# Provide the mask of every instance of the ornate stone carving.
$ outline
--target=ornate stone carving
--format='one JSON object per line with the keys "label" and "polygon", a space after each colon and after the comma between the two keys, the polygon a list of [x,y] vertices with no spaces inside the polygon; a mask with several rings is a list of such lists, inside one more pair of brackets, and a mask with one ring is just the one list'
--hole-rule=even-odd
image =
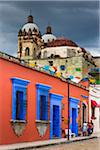
{"label": "ornate stone carving", "polygon": [[22,135],[26,125],[26,122],[24,121],[15,120],[13,121],[12,119],[11,124],[15,134],[18,136],[21,136]]}
{"label": "ornate stone carving", "polygon": [[42,138],[45,134],[48,126],[48,123],[51,123],[47,121],[42,121],[38,120],[40,121],[36,121],[36,126],[39,133]]}

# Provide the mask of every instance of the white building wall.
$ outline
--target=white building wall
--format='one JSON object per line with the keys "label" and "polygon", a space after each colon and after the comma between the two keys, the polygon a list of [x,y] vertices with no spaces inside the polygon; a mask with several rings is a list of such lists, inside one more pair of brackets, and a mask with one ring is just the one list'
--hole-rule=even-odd
{"label": "white building wall", "polygon": [[[90,88],[90,94],[89,99],[91,103],[91,99],[92,100],[93,100],[97,102],[97,104],[99,104],[100,106],[100,85],[91,85]],[[95,110],[95,115],[96,119],[92,119],[92,120],[94,124],[94,133],[96,133],[100,132],[100,107],[96,107]],[[91,104],[90,105],[90,116],[89,117],[91,121],[92,112],[91,109]]]}
{"label": "white building wall", "polygon": [[92,120],[94,124],[94,133],[100,132],[100,110],[99,112],[100,108],[96,108],[95,110],[95,114],[96,118],[95,120]]}
{"label": "white building wall", "polygon": [[41,50],[41,58],[44,58],[44,52],[47,52],[47,54],[46,58],[51,56],[51,54],[58,55],[63,58],[75,56],[78,50],[80,50],[80,48],[78,47],[74,47],[64,46],[61,46],[57,47],[48,47]]}

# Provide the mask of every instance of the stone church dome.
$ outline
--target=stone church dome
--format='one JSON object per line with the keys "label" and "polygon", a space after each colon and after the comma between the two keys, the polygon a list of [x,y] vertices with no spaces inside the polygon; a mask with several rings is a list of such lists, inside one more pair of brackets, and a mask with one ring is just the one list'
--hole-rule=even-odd
{"label": "stone church dome", "polygon": [[78,47],[78,45],[76,43],[69,39],[61,38],[57,38],[57,39],[53,41],[48,43],[47,45],[48,47],[52,47],[65,46]]}
{"label": "stone church dome", "polygon": [[52,40],[56,40],[56,36],[53,35],[51,30],[52,30],[50,26],[47,27],[47,31],[42,37],[42,38],[44,42],[44,43],[48,43],[54,41]]}
{"label": "stone church dome", "polygon": [[52,34],[44,34],[42,37],[42,38],[45,44],[46,43],[51,42],[57,38]]}
{"label": "stone church dome", "polygon": [[26,30],[24,31],[28,32],[29,30],[30,28],[33,33],[34,31],[38,33],[39,33],[39,29],[37,25],[33,22],[33,16],[29,15],[31,16],[28,16],[28,22],[22,27],[22,31]]}

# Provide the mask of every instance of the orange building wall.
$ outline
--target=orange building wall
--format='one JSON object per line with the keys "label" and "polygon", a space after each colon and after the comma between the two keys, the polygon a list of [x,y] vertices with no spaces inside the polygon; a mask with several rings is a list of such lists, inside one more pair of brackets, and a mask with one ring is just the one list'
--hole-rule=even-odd
{"label": "orange building wall", "polygon": [[[64,121],[62,123],[62,129],[68,128],[67,127],[67,120],[68,116],[67,115],[68,109],[67,104],[68,106],[67,91],[67,83],[64,82],[57,78],[51,76],[44,73],[39,72],[22,66],[18,64],[0,58],[0,121],[0,144],[5,144],[29,141],[33,141],[40,140],[49,139],[49,126],[48,124],[48,128],[44,137],[40,137],[37,130],[35,121],[36,119],[36,83],[40,83],[45,84],[52,86],[51,90],[49,91],[52,93],[60,94],[60,95],[64,96],[62,102],[64,105],[64,109],[62,109],[62,116],[64,117]],[[21,78],[27,80],[31,81],[30,82],[28,86],[27,97],[27,123],[26,127],[22,136],[18,137],[15,134],[11,126],[11,122],[10,121],[12,118],[12,81],[10,80],[12,77],[16,77]],[[88,91],[85,90],[80,88],[73,85],[70,85],[70,96],[76,98],[77,98],[82,101],[81,94],[89,96],[88,95]]]}
{"label": "orange building wall", "polygon": [[[79,121],[80,123],[82,119],[82,102],[85,102],[87,104],[88,110],[88,114],[87,112],[88,116],[87,115],[88,119],[89,122],[89,105],[88,98],[86,99],[81,96],[82,95],[90,97],[89,96],[89,92],[88,91],[83,89],[79,87],[76,88],[76,86],[72,85],[70,87],[71,91],[70,89],[70,96],[76,98],[80,100],[79,104],[80,110],[80,112],[78,116],[78,122],[80,125]],[[82,126],[81,125],[81,127],[82,127]]]}

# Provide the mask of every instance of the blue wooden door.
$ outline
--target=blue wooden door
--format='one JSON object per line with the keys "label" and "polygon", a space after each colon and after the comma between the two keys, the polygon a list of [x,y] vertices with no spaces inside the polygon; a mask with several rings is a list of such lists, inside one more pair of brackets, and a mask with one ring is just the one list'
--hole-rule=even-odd
{"label": "blue wooden door", "polygon": [[75,133],[76,133],[76,109],[74,108],[72,108],[72,132]]}
{"label": "blue wooden door", "polygon": [[60,115],[59,106],[54,105],[53,108],[53,137],[59,137],[60,125]]}

